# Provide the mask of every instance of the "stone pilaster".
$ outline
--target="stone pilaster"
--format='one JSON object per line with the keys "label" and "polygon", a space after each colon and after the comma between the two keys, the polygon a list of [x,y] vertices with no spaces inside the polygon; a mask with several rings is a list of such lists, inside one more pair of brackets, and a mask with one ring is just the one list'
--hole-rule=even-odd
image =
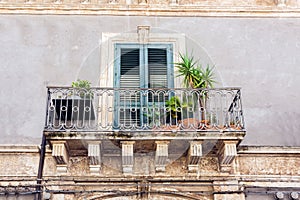
{"label": "stone pilaster", "polygon": [[99,174],[101,170],[101,141],[89,141],[88,144],[88,155],[89,163],[90,173],[93,174]]}
{"label": "stone pilaster", "polygon": [[165,168],[167,163],[168,153],[168,147],[169,141],[156,141],[156,146],[155,163],[155,167],[156,171],[160,171],[164,172],[166,170]]}
{"label": "stone pilaster", "polygon": [[121,142],[122,148],[122,169],[124,174],[129,174],[133,173],[134,155],[133,148],[134,150],[133,146],[135,142],[133,141],[123,141]]}

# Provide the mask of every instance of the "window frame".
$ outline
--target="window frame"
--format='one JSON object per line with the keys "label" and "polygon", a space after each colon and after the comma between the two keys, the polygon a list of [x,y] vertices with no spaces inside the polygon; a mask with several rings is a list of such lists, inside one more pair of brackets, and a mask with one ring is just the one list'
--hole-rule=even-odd
{"label": "window frame", "polygon": [[115,43],[115,54],[114,52],[115,58],[114,68],[113,87],[116,88],[121,88],[120,85],[120,78],[121,74],[120,70],[121,62],[121,49],[124,48],[131,49],[129,48],[135,49],[139,49],[140,62],[139,63],[139,75],[140,81],[139,88],[149,88],[149,77],[148,70],[149,72],[148,50],[149,48],[166,49],[167,55],[166,54],[167,60],[166,59],[167,65],[167,87],[165,88],[174,88],[174,80],[175,80],[174,76],[173,45],[172,43],[149,43],[145,44],[133,43]]}
{"label": "window frame", "polygon": [[[174,72],[173,49],[173,44],[169,43],[161,44],[153,43],[153,44],[121,43],[115,43],[115,51],[114,78],[114,88],[126,89],[128,87],[120,87],[121,71],[121,49],[132,49],[134,50],[139,49],[139,53],[136,55],[139,55],[139,88],[148,89],[152,89],[149,86],[149,63],[148,56],[149,49],[164,49],[166,52],[166,62],[167,72],[166,76],[167,82],[166,87],[161,87],[167,89],[174,88]],[[151,102],[140,94],[137,101],[132,104],[128,104],[128,102],[122,102],[122,96],[120,91],[116,91],[114,101],[115,108],[120,108],[115,110],[114,115],[114,126],[117,127],[122,126],[129,127],[134,124],[137,127],[143,127],[144,124],[147,124],[147,120],[144,115],[143,107],[153,106],[153,102]],[[125,119],[122,124],[121,116],[127,116],[130,118],[123,118]],[[129,113],[125,113],[121,114],[119,110],[123,110],[123,112],[128,112],[125,110],[129,110]],[[130,111],[133,107],[136,113],[133,113]],[[127,124],[126,119],[132,123]],[[131,118],[136,115],[134,119]],[[160,89],[159,87],[154,89]]]}

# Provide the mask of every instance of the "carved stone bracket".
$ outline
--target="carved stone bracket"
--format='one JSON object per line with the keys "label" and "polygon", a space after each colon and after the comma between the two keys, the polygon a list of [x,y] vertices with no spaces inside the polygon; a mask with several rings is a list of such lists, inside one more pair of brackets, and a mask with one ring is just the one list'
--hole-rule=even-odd
{"label": "carved stone bracket", "polygon": [[202,156],[202,141],[190,141],[190,146],[188,156],[188,171],[196,171],[200,162],[200,160]]}
{"label": "carved stone bracket", "polygon": [[237,155],[236,144],[237,146],[237,141],[221,141],[219,145],[219,149],[218,153],[220,166],[221,167],[221,171],[230,171],[231,167],[231,165],[233,161]]}
{"label": "carved stone bracket", "polygon": [[69,155],[66,146],[66,141],[52,141],[52,155],[55,159],[57,164],[57,172],[60,173],[66,173],[67,171],[67,166],[69,158]]}
{"label": "carved stone bracket", "polygon": [[178,0],[171,0],[170,3],[171,6],[178,5]]}
{"label": "carved stone bracket", "polygon": [[89,163],[90,173],[93,174],[99,174],[99,173],[101,170],[101,141],[89,141],[88,144],[88,155]]}
{"label": "carved stone bracket", "polygon": [[156,171],[160,171],[164,172],[166,170],[165,166],[166,167],[168,155],[168,147],[169,141],[156,141],[156,146],[155,163],[155,167]]}
{"label": "carved stone bracket", "polygon": [[140,0],[138,1],[140,5],[147,5],[148,1],[149,0]]}
{"label": "carved stone bracket", "polygon": [[133,149],[134,141],[123,141],[121,142],[122,148],[122,165],[123,173],[125,174],[129,174],[133,173],[134,155]]}
{"label": "carved stone bracket", "polygon": [[275,4],[276,3],[278,7],[282,7],[286,6],[286,0],[275,0]]}

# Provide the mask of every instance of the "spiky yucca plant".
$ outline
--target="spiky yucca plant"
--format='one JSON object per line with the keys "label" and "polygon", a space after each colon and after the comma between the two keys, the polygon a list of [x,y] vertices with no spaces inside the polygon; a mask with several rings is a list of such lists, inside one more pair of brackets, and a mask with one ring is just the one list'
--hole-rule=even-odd
{"label": "spiky yucca plant", "polygon": [[195,62],[193,57],[190,57],[186,54],[179,54],[181,61],[182,62],[175,63],[175,65],[178,69],[178,76],[183,76],[184,78],[183,82],[185,87],[190,87],[194,88],[195,85],[193,84],[199,81],[199,70],[194,66],[196,66],[196,62]]}
{"label": "spiky yucca plant", "polygon": [[197,61],[194,61],[194,57],[190,56],[186,53],[187,54],[179,54],[181,61],[176,63],[175,64],[178,70],[178,76],[183,76],[184,80],[183,81],[185,87],[198,88],[208,88],[213,87],[213,84],[216,83],[214,75],[213,70],[208,64],[207,67],[203,69],[201,65],[197,65]]}
{"label": "spiky yucca plant", "polygon": [[[180,58],[180,62],[176,63],[175,64],[178,70],[178,76],[182,76],[183,78],[183,82],[185,87],[190,87],[195,89],[198,88],[204,89],[208,88],[212,88],[214,83],[216,83],[214,75],[213,70],[208,64],[206,68],[202,68],[202,66],[197,64],[198,62],[199,61],[194,61],[194,57],[190,56],[186,53],[187,54],[179,54]],[[201,96],[202,97],[198,98],[199,104],[201,108],[201,115],[202,121],[205,121],[205,112],[204,112],[206,105],[208,90],[205,90],[201,91]]]}
{"label": "spiky yucca plant", "polygon": [[87,80],[82,80],[78,79],[77,81],[72,82],[72,87],[77,90],[77,92],[81,98],[93,99],[91,98],[93,98],[93,94],[91,90],[91,82],[90,82]]}

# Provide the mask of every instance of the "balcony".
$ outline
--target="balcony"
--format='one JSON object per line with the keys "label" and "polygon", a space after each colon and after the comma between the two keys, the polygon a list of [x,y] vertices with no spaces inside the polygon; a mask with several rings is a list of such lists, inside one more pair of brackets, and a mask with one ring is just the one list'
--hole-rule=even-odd
{"label": "balcony", "polygon": [[175,133],[212,133],[241,132],[245,131],[243,113],[241,101],[241,92],[239,88],[194,89],[168,89],[100,88],[93,88],[89,90],[69,88],[70,87],[48,87],[48,97],[46,118],[46,122],[44,131],[50,134],[56,132],[80,133],[85,134],[100,134],[110,136],[116,136],[121,133],[133,136],[137,136],[146,133],[150,134]]}
{"label": "balcony", "polygon": [[196,171],[201,158],[208,153],[213,156],[217,156],[220,163],[220,169],[228,169],[236,155],[236,147],[243,139],[245,135],[244,119],[241,101],[241,92],[239,88],[191,89],[165,89],[104,88],[78,89],[67,87],[48,87],[48,96],[44,134],[52,149],[52,155],[56,160],[58,172],[66,173],[68,162],[70,156],[88,156],[91,174],[100,174],[103,159],[113,156],[120,157],[123,174],[133,174],[135,156],[147,154],[153,156],[151,152],[155,152],[155,171],[165,171],[170,160],[187,154],[188,171]]}

